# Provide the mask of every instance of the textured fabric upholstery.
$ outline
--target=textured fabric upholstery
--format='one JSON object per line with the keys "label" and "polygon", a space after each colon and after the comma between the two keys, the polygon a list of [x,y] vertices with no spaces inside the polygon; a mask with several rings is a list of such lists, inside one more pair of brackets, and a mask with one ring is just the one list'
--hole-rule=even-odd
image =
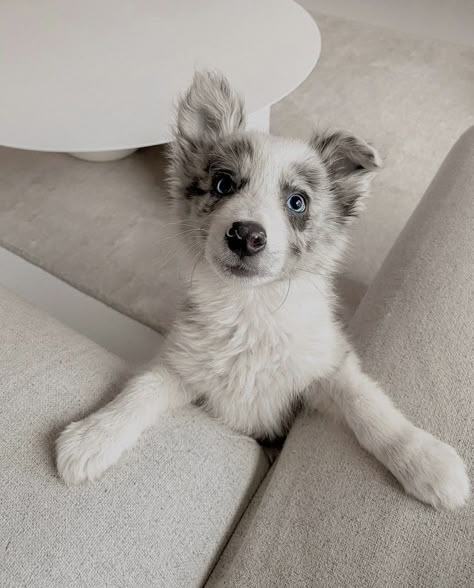
{"label": "textured fabric upholstery", "polygon": [[[350,431],[316,414],[300,418],[291,432],[266,488],[257,494],[214,571],[208,586],[284,587],[293,586],[460,588],[474,585],[474,499],[463,509],[456,512],[438,512],[405,495],[395,479],[356,443]],[[352,336],[367,371],[378,379],[410,419],[456,447],[466,461],[472,478],[474,468],[474,127],[456,143],[395,245],[350,324]]]}
{"label": "textured fabric upholstery", "polygon": [[38,587],[160,587],[167,588],[200,586],[207,576],[216,558],[267,469],[266,457],[254,441],[233,434],[196,409],[171,415],[145,436],[138,448],[129,454],[98,483],[69,489],[57,478],[53,457],[54,439],[65,424],[88,413],[110,396],[127,374],[120,360],[2,290],[0,294],[0,584],[1,588]]}

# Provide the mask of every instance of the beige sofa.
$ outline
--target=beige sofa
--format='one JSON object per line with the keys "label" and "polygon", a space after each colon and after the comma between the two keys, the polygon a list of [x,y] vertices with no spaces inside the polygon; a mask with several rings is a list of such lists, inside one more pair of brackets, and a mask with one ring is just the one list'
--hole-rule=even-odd
{"label": "beige sofa", "polygon": [[[129,371],[124,362],[5,291],[0,293],[0,587],[194,587],[198,586],[263,587],[466,587],[474,585],[474,500],[459,512],[438,512],[406,496],[391,475],[358,446],[347,429],[315,414],[299,417],[275,463],[271,466],[263,449],[250,439],[232,433],[197,409],[171,414],[145,436],[139,446],[95,484],[69,489],[58,479],[54,465],[54,440],[63,425],[92,411],[115,391]],[[469,129],[454,146],[351,320],[350,331],[368,372],[380,380],[405,413],[417,423],[456,447],[473,472],[474,444],[474,128]]]}

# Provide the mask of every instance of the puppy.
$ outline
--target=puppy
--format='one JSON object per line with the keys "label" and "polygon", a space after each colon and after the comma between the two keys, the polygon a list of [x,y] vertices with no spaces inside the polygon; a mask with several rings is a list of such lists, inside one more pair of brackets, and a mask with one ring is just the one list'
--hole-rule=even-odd
{"label": "puppy", "polygon": [[360,444],[384,464],[411,495],[436,507],[454,508],[462,505],[469,496],[469,484],[464,464],[454,449],[413,425],[394,406],[378,385],[361,370],[359,360],[335,318],[333,277],[346,247],[348,227],[359,211],[373,174],[381,165],[376,150],[361,139],[344,132],[319,132],[307,143],[254,132],[245,132],[244,103],[219,73],[196,73],[193,83],[179,104],[174,142],[170,149],[170,174],[171,196],[195,263],[188,296],[166,340],[161,356],[147,370],[133,378],[112,402],[84,420],[70,424],[57,440],[57,464],[60,475],[69,485],[99,478],[165,412],[194,402],[233,429],[260,440],[270,440],[284,434],[298,405],[336,411],[353,431]]}

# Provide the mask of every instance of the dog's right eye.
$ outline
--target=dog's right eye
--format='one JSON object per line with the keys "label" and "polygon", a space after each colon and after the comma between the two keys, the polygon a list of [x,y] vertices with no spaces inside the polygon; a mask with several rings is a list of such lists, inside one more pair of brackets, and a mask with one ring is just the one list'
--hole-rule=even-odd
{"label": "dog's right eye", "polygon": [[218,194],[223,195],[227,195],[232,194],[235,190],[235,183],[229,175],[225,174],[220,174],[222,175],[217,176],[215,183],[215,189]]}

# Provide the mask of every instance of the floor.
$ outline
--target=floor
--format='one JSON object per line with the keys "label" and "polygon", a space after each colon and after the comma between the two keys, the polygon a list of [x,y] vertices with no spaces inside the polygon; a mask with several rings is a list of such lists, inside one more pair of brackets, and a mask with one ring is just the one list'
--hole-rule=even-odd
{"label": "floor", "polygon": [[46,271],[3,248],[0,248],[1,285],[78,332],[83,334],[116,355],[133,364],[142,364],[153,358],[162,341],[162,336],[155,331],[132,319],[67,284]]}
{"label": "floor", "polygon": [[417,37],[431,38],[474,47],[474,0],[399,0],[395,1],[391,0],[299,0],[300,4],[309,9],[316,9],[320,12],[325,14],[342,17],[411,34]]}

